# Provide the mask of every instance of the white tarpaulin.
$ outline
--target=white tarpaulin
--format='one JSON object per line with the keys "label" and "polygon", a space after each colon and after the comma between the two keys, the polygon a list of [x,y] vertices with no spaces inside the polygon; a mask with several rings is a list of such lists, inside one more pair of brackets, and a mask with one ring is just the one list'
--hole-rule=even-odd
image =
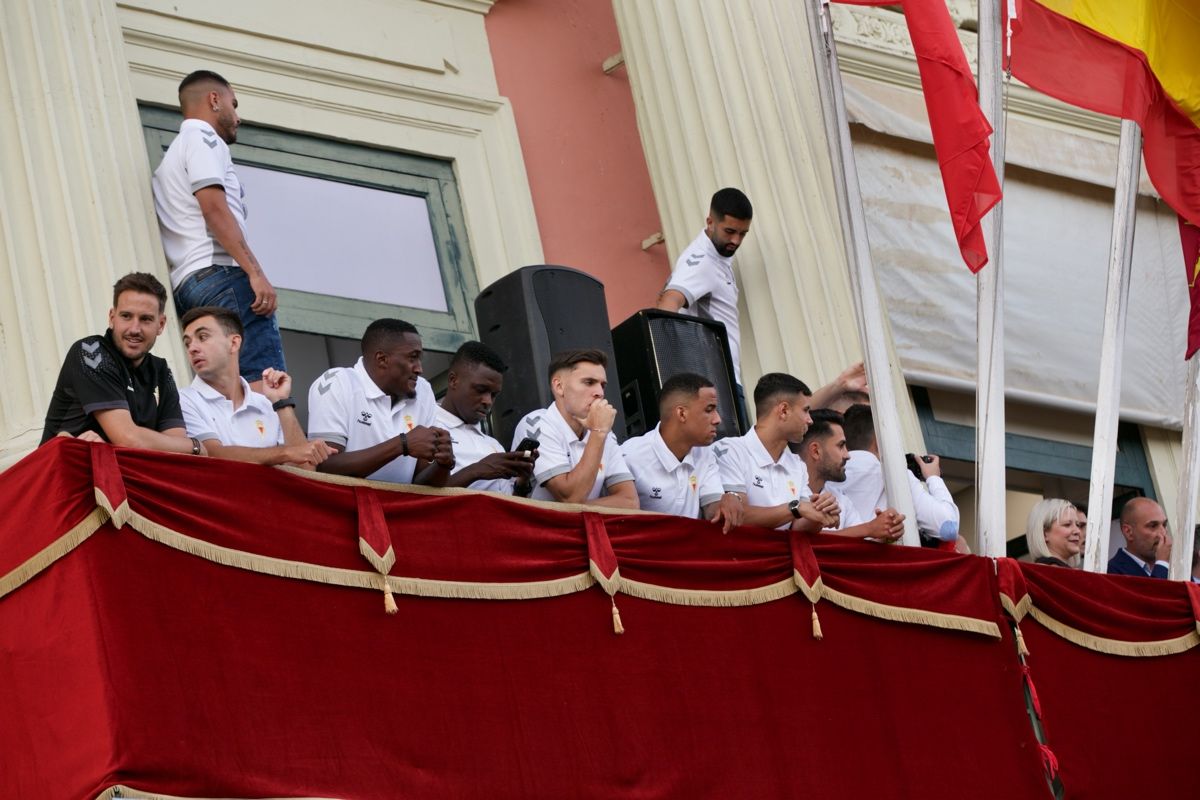
{"label": "white tarpaulin", "polygon": [[[1111,190],[1099,186],[1010,167],[1005,178],[1004,231],[1006,386],[1011,397],[1082,410],[1095,405],[1112,209]],[[974,386],[976,368],[975,279],[962,262],[953,235],[939,170],[928,145],[897,140],[857,127],[854,142],[872,250],[903,370],[911,383],[966,388]],[[1166,205],[1144,197],[1139,199],[1121,393],[1122,419],[1176,428],[1182,419],[1186,366],[1183,358],[1188,311],[1188,296],[1176,218]]]}

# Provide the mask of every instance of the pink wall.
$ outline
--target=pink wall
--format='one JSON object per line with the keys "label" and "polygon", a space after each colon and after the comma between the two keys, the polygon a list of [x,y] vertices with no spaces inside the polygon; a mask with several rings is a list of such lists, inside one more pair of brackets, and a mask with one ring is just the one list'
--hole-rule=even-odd
{"label": "pink wall", "polygon": [[605,283],[610,321],[615,325],[640,308],[652,306],[671,269],[662,243],[642,252],[641,241],[661,229],[637,127],[630,87],[624,66],[607,76],[601,69],[603,61],[621,49],[610,0],[499,0],[485,19],[500,93],[512,102],[547,264],[567,265],[590,273]]}

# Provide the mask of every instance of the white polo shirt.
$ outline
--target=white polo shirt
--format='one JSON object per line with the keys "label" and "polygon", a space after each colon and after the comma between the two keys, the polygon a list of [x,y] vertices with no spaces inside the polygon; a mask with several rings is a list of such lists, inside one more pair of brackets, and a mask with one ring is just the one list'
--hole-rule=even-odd
{"label": "white polo shirt", "polygon": [[[724,489],[747,494],[747,505],[759,507],[772,507],[798,499],[802,501],[811,499],[807,484],[807,471],[804,462],[786,447],[777,462],[770,456],[758,435],[754,428],[742,436],[723,439],[711,445],[716,456]],[[790,521],[779,526],[782,530],[790,527]]]}
{"label": "white polo shirt", "polygon": [[[420,426],[435,426],[437,406],[431,386],[423,377],[418,377],[415,398],[404,398],[393,404],[389,395],[377,386],[367,374],[361,356],[352,368],[335,368],[327,371],[312,384],[309,391],[309,436],[338,445],[348,452],[366,449]],[[371,479],[399,483],[412,483],[417,459],[399,456],[367,477]]]}
{"label": "white polo shirt", "polygon": [[227,205],[245,236],[246,232],[246,211],[243,189],[235,171],[229,148],[209,123],[198,119],[185,119],[152,178],[153,197],[164,251],[169,262],[172,288],[178,288],[186,278],[195,272],[213,265],[234,265],[235,261],[209,232],[195,194],[199,189],[215,185],[223,186]]}
{"label": "white polo shirt", "polygon": [[[514,449],[526,435],[539,441],[539,456],[534,465],[534,487],[530,498],[545,500],[557,499],[544,487],[545,482],[556,476],[570,472],[580,461],[587,442],[592,434],[588,430],[582,439],[578,438],[554,403],[547,408],[530,412],[518,423],[514,432],[513,443]],[[616,438],[611,431],[606,436],[600,467],[593,485],[586,498],[590,500],[600,497],[603,490],[633,478],[621,454]]]}
{"label": "white polo shirt", "polygon": [[239,378],[244,396],[242,404],[236,410],[231,401],[197,375],[189,386],[179,391],[180,403],[188,435],[203,441],[215,439],[228,446],[266,447],[284,444],[280,420],[269,398],[251,390],[245,378]]}
{"label": "white polo shirt", "polygon": [[[456,464],[451,475],[491,454],[504,452],[502,445],[494,438],[483,433],[480,424],[469,424],[440,406],[435,407],[435,425],[450,432]],[[513,494],[515,479],[474,480],[467,488]]]}
{"label": "white polo shirt", "polygon": [[[836,530],[842,530],[862,524],[870,520],[862,517],[854,503],[846,495],[838,485],[827,482],[821,492],[827,492],[835,498],[840,510],[840,521]],[[874,512],[869,519],[874,519]]]}
{"label": "white polo shirt", "polygon": [[715,457],[709,447],[693,447],[681,460],[676,458],[661,436],[660,426],[656,425],[653,430],[643,435],[626,440],[619,448],[626,464],[633,476],[639,497],[641,509],[691,518],[700,518],[703,506],[721,499],[723,489]]}
{"label": "white polo shirt", "polygon": [[736,382],[740,383],[740,335],[738,311],[738,290],[732,266],[733,258],[720,255],[704,230],[679,256],[665,289],[679,291],[687,301],[687,307],[680,312],[725,323]]}
{"label": "white polo shirt", "polygon": [[[906,474],[913,499],[918,529],[947,541],[953,541],[957,536],[959,524],[959,511],[947,486],[941,476],[932,476],[923,483],[907,470]],[[852,450],[846,468],[846,480],[837,484],[826,483],[826,488],[839,488],[857,509],[859,516],[868,520],[874,518],[874,510],[889,507],[880,461],[873,453],[863,450]]]}

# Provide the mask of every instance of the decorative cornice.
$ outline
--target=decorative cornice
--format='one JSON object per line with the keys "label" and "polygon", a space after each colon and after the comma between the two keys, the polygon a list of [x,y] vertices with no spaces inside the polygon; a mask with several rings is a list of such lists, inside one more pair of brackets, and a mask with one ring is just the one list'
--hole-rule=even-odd
{"label": "decorative cornice", "polygon": [[498,0],[424,0],[427,4],[439,5],[484,15],[488,14]]}
{"label": "decorative cornice", "polygon": [[[830,6],[838,46],[839,64],[845,73],[888,84],[920,91],[920,79],[903,14],[884,8],[850,6],[835,4]],[[1011,78],[1007,91],[1008,112],[1039,122],[1047,123],[1081,133],[1116,138],[1119,134],[1120,120],[1066,104],[1032,89],[1015,78]],[[959,0],[952,0],[950,7],[952,17],[958,25],[974,23],[974,4]],[[957,32],[973,71],[977,65],[977,33],[959,28]]]}

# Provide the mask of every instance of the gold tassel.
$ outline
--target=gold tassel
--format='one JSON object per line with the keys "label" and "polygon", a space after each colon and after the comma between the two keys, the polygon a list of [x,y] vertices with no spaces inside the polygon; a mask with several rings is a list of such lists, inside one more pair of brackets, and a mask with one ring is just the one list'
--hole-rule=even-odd
{"label": "gold tassel", "polygon": [[384,581],[384,602],[386,614],[393,615],[399,611],[390,585],[385,576]]}
{"label": "gold tassel", "polygon": [[817,612],[814,604],[812,608],[811,618],[812,622],[812,634],[814,639],[819,640],[823,640],[823,633]]}
{"label": "gold tassel", "polygon": [[614,634],[619,635],[623,634],[625,631],[620,614],[615,602],[615,598],[612,599],[612,614]]}
{"label": "gold tassel", "polygon": [[1023,635],[1019,625],[1014,625],[1015,635],[1018,653],[1023,658],[1028,657],[1030,653],[1028,649]]}

